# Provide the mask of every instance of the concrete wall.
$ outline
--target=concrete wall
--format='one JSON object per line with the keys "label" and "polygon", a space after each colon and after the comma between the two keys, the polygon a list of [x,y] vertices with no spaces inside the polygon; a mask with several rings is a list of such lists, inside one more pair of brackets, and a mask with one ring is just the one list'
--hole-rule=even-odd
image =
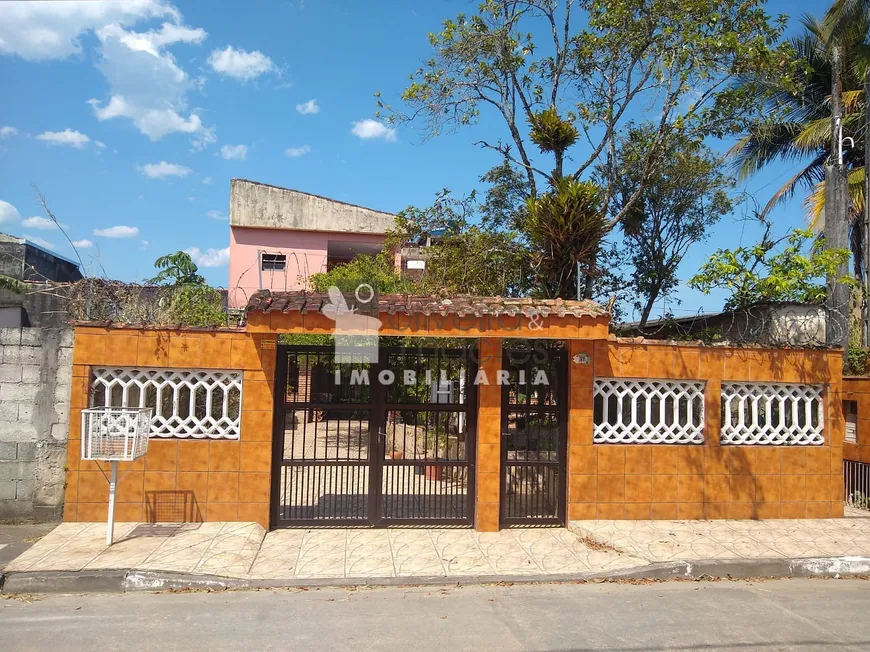
{"label": "concrete wall", "polygon": [[0,519],[32,519],[40,521],[60,520],[63,509],[66,452],[69,426],[69,407],[72,373],[72,329],[2,328],[0,332],[0,453]]}
{"label": "concrete wall", "polygon": [[231,182],[229,225],[245,227],[376,234],[384,235],[394,224],[394,215],[306,193],[234,178]]}
{"label": "concrete wall", "polygon": [[[341,234],[323,231],[302,231],[230,227],[229,300],[230,307],[241,307],[246,305],[248,298],[260,289],[269,289],[273,291],[283,291],[305,289],[312,274],[326,271],[329,242],[337,240],[344,242],[352,241],[364,245],[383,245],[384,236],[375,234]],[[284,271],[260,271],[258,254],[260,250],[269,253],[287,255],[287,263]]]}

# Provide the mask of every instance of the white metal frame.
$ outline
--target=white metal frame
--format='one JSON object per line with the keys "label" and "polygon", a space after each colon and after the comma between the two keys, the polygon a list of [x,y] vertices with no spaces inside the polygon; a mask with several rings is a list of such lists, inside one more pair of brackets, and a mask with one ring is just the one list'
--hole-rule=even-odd
{"label": "white metal frame", "polygon": [[823,431],[824,427],[822,385],[746,382],[723,382],[721,392],[722,412],[721,443],[727,445],[820,445],[824,443]]}
{"label": "white metal frame", "polygon": [[[705,414],[704,395],[704,383],[700,381],[629,379],[622,378],[599,378],[594,381],[595,419],[593,442],[599,444],[702,444],[704,440]],[[615,398],[615,407],[611,404]]]}
{"label": "white metal frame", "polygon": [[[94,369],[92,389],[103,388],[103,405],[94,407],[153,407],[153,412],[150,436],[209,439],[240,439],[242,387],[242,371],[116,367],[102,367]],[[230,398],[238,391],[238,407],[234,415],[230,415]],[[96,403],[96,392],[92,392],[92,403]],[[154,397],[153,404],[149,405],[149,394]],[[198,415],[197,397],[200,397]]]}

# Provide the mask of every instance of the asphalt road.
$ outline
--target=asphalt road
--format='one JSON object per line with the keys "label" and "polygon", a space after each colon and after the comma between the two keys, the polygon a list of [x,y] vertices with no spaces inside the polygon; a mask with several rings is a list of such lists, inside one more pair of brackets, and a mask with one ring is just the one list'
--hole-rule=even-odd
{"label": "asphalt road", "polygon": [[653,650],[737,650],[750,652],[774,650],[870,650],[870,582],[861,580],[785,580],[754,582],[676,582],[645,585],[530,585],[436,588],[378,588],[374,589],[66,596],[43,597],[30,601],[12,597],[0,601],[0,650],[161,650],[251,650],[434,650],[615,650],[626,652]]}

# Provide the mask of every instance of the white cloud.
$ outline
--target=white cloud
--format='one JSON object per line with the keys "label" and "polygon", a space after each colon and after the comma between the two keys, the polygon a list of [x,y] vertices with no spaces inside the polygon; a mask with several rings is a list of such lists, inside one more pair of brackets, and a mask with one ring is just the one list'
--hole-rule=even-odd
{"label": "white cloud", "polygon": [[228,217],[220,211],[216,210],[211,210],[206,212],[206,216],[212,219],[220,221],[228,221]]}
{"label": "white cloud", "polygon": [[206,185],[210,185],[213,183],[213,179],[209,176],[207,176],[202,179],[202,183]]}
{"label": "white cloud", "polygon": [[210,66],[217,72],[244,81],[250,80],[276,69],[269,57],[258,51],[248,52],[241,49],[237,50],[231,46],[227,46],[224,50],[213,50],[208,59]]}
{"label": "white cloud", "polygon": [[140,245],[140,250],[144,251],[148,249],[150,243],[146,240],[141,240]]}
{"label": "white cloud", "polygon": [[55,245],[52,243],[38,236],[28,234],[24,234],[23,237],[28,241],[38,246],[48,249],[54,249]]}
{"label": "white cloud", "polygon": [[216,141],[213,127],[206,127],[197,112],[187,112],[187,93],[198,88],[198,82],[192,79],[178,64],[166,47],[178,43],[200,43],[206,36],[206,31],[175,24],[165,23],[160,30],[138,33],[113,23],[96,30],[100,43],[100,56],[97,66],[106,78],[110,89],[108,101],[88,100],[98,120],[125,118],[131,120],[140,132],[154,142],[172,133],[191,134],[195,149],[200,149]]}
{"label": "white cloud", "polygon": [[14,127],[10,126],[4,126],[0,128],[0,139],[4,139],[8,137],[16,136],[18,134],[18,130]]}
{"label": "white cloud", "polygon": [[24,219],[21,223],[24,228],[31,228],[39,230],[53,230],[58,228],[54,221],[44,217],[35,216]]}
{"label": "white cloud", "polygon": [[191,173],[191,169],[179,164],[169,163],[165,161],[161,161],[158,163],[150,163],[139,167],[140,172],[146,176],[153,179],[162,179],[168,177],[184,177]]}
{"label": "white cloud", "polygon": [[102,141],[96,140],[95,139],[94,143],[96,147],[100,149],[103,149],[107,146]]}
{"label": "white cloud", "polygon": [[292,158],[300,157],[310,152],[311,150],[310,146],[306,145],[299,147],[294,147],[286,148],[284,151],[285,156]]}
{"label": "white cloud", "polygon": [[241,144],[239,145],[225,145],[220,149],[220,156],[226,160],[245,160],[247,155],[248,149],[246,145]]}
{"label": "white cloud", "polygon": [[86,32],[91,31],[110,23],[129,25],[143,19],[167,17],[177,22],[181,20],[179,12],[165,0],[118,0],[111,2],[96,2],[81,0],[60,2],[0,2],[0,54],[13,54],[32,61],[62,59],[82,51],[80,37]]}
{"label": "white cloud", "polygon": [[296,107],[297,112],[303,115],[311,114],[315,114],[319,113],[320,109],[317,103],[316,99],[312,99],[302,104],[297,104]]}
{"label": "white cloud", "polygon": [[115,238],[131,238],[139,236],[139,228],[134,227],[119,225],[100,229],[93,229],[93,235],[98,237]]}
{"label": "white cloud", "polygon": [[183,250],[191,256],[191,257],[198,266],[207,268],[224,266],[228,264],[229,258],[229,247],[221,249],[214,249],[210,248],[205,251],[201,251],[197,246]]}
{"label": "white cloud", "polygon": [[364,140],[371,139],[382,139],[391,142],[396,141],[396,130],[385,125],[373,119],[365,119],[360,121],[354,121],[351,133]]}
{"label": "white cloud", "polygon": [[78,149],[82,149],[92,140],[87,135],[75,130],[67,129],[61,132],[46,131],[36,136],[36,139],[45,142],[50,145],[61,145],[70,146]]}
{"label": "white cloud", "polygon": [[72,242],[73,246],[79,249],[84,249],[93,247],[93,242],[87,239],[83,239],[81,240],[77,240]]}
{"label": "white cloud", "polygon": [[18,222],[21,218],[20,214],[14,206],[6,201],[0,200],[0,223],[9,222]]}

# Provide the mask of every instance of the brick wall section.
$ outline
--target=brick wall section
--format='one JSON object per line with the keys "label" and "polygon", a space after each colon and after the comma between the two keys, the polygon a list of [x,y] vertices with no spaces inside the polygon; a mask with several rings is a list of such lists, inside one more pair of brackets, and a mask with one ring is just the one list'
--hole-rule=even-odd
{"label": "brick wall section", "polygon": [[243,370],[240,440],[235,441],[198,439],[150,439],[147,456],[131,464],[121,464],[116,501],[116,520],[162,522],[195,521],[256,521],[265,527],[269,526],[269,512],[275,348],[276,336],[225,331],[216,332],[117,329],[78,327],[75,332],[72,373],[70,445],[67,458],[68,476],[65,517],[66,521],[101,521],[106,518],[108,486],[96,462],[81,460],[80,411],[88,405],[91,366],[108,365],[170,368]]}
{"label": "brick wall section", "polygon": [[[570,355],[585,354],[586,364],[570,362],[569,447],[569,519],[827,518],[843,516],[842,473],[844,422],[841,407],[841,352],[732,349],[647,343],[633,344],[612,341],[571,341]],[[705,445],[593,445],[593,421],[592,384],[595,376],[661,379],[699,379],[707,382]],[[809,447],[719,446],[721,381],[796,382],[825,385],[825,445]]]}
{"label": "brick wall section", "polygon": [[843,381],[843,400],[857,401],[858,415],[856,443],[845,442],[843,448],[844,459],[859,462],[870,463],[870,378],[858,377],[845,377]]}
{"label": "brick wall section", "polygon": [[63,502],[71,377],[72,329],[22,328],[2,328],[0,332],[0,519],[49,521],[60,520],[63,509]]}

